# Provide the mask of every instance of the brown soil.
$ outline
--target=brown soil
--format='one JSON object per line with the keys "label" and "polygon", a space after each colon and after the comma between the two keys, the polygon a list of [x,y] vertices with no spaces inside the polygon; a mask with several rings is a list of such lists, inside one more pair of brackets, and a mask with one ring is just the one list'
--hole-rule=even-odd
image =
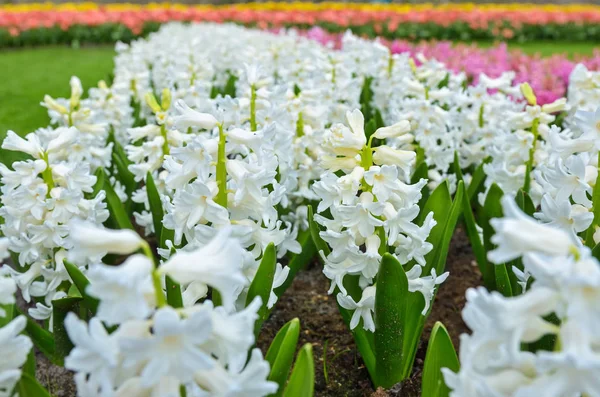
{"label": "brown soil", "polygon": [[318,265],[299,273],[290,288],[280,299],[274,312],[264,325],[257,345],[265,352],[276,333],[285,323],[296,317],[301,320],[301,332],[299,347],[308,342],[312,344],[315,363],[315,396],[330,397],[357,397],[361,396],[382,397],[391,396],[414,397],[420,396],[422,367],[430,332],[436,321],[441,321],[447,328],[457,349],[459,345],[459,334],[469,332],[460,315],[465,302],[465,291],[470,287],[481,285],[481,277],[473,256],[466,234],[459,228],[456,232],[451,243],[446,266],[451,275],[440,288],[430,316],[427,321],[411,377],[388,391],[382,389],[374,390],[351,335],[338,311],[334,296],[327,295],[329,283]]}
{"label": "brown soil", "polygon": [[[470,287],[481,285],[481,278],[464,231],[458,229],[451,242],[447,265],[450,276],[440,289],[425,329],[417,355],[412,376],[388,391],[382,389],[374,390],[352,336],[338,311],[334,296],[327,295],[329,283],[318,265],[299,273],[290,288],[279,301],[274,312],[264,325],[257,344],[266,353],[268,346],[279,329],[288,321],[297,317],[301,322],[301,333],[299,347],[308,342],[313,345],[316,377],[315,396],[322,397],[358,397],[362,396],[379,397],[397,396],[408,397],[420,397],[422,367],[430,331],[437,320],[443,322],[458,350],[458,336],[468,330],[462,320],[460,314],[465,302],[465,290]],[[37,352],[37,377],[41,384],[49,388],[53,396],[68,397],[76,395],[72,372],[53,365],[41,354]]]}

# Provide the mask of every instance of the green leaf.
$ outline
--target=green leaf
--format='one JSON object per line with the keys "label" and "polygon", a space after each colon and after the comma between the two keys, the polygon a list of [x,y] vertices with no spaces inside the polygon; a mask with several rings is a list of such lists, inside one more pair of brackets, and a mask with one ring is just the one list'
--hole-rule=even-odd
{"label": "green leaf", "polygon": [[171,307],[178,308],[183,308],[183,301],[181,289],[181,286],[173,280],[167,275],[165,280],[166,286],[167,302]]}
{"label": "green leaf", "polygon": [[494,183],[490,188],[483,206],[483,210],[479,217],[484,236],[484,246],[488,252],[494,248],[494,246],[491,242],[491,238],[494,234],[494,230],[489,222],[493,218],[500,218],[503,216],[503,212],[501,202],[501,198],[503,197],[504,193],[498,185]]}
{"label": "green leaf", "polygon": [[527,215],[532,217],[536,209],[530,195],[522,189],[518,190],[515,200],[520,209]]}
{"label": "green leaf", "polygon": [[271,370],[269,375],[268,380],[276,382],[279,386],[278,391],[270,396],[281,396],[293,363],[295,353],[300,333],[300,324],[299,319],[295,318],[284,325],[277,334],[273,340],[267,352],[265,359],[269,362]]}
{"label": "green leaf", "polygon": [[454,162],[453,164],[454,172],[457,178],[457,181],[463,181],[464,183],[464,179],[460,165],[460,163],[457,150],[454,153]]}
{"label": "green leaf", "polygon": [[484,180],[485,180],[486,176],[485,172],[483,168],[485,162],[479,165],[476,169],[472,176],[470,183],[467,190],[467,194],[470,201],[472,201],[475,196],[480,189]]}
{"label": "green leaf", "polygon": [[597,259],[600,260],[600,244],[597,244],[592,251],[592,255]]}
{"label": "green leaf", "polygon": [[[328,256],[331,252],[326,242],[319,236],[320,228],[314,220],[314,215],[312,205],[308,205],[308,218],[310,233],[316,248],[317,252],[321,252],[322,251],[325,256]],[[322,260],[322,258],[319,259]]]}
{"label": "green leaf", "polygon": [[507,264],[498,264],[494,266],[495,279],[496,285],[496,290],[502,294],[507,297],[512,297],[513,293],[512,289],[511,282],[507,268]]}
{"label": "green leaf", "polygon": [[66,261],[65,260],[64,265],[71,279],[76,287],[83,298],[87,307],[91,312],[95,314],[98,308],[99,300],[87,294],[86,290],[88,285],[91,283],[89,281],[76,265],[75,265]]}
{"label": "green leaf", "polygon": [[164,212],[160,196],[153,178],[151,173],[148,171],[146,178],[146,189],[153,221],[156,239],[161,242],[161,234],[163,227],[163,222]]}
{"label": "green leaf", "polygon": [[137,184],[134,175],[128,170],[128,164],[113,150],[112,157],[113,163],[116,167],[117,172],[115,176],[122,184],[126,192],[128,197],[130,197],[135,189]]}
{"label": "green leaf", "polygon": [[[592,194],[592,202],[594,218],[592,223],[588,229],[586,233],[585,240],[585,245],[590,248],[594,248],[595,243],[593,237],[595,230],[595,226],[600,225],[600,173],[599,171],[596,181]],[[600,162],[600,153],[599,151],[598,156]]]}
{"label": "green leaf", "polygon": [[421,395],[428,397],[448,397],[450,392],[449,388],[445,384],[441,370],[443,368],[447,368],[455,372],[459,371],[460,365],[456,352],[446,329],[441,322],[436,322],[433,328],[429,342],[425,359],[422,380],[422,390]]}
{"label": "green leaf", "polygon": [[487,254],[478,231],[470,200],[468,194],[463,196],[463,219],[468,237],[479,268],[486,286],[495,285],[493,264],[489,263],[487,259]]}
{"label": "green leaf", "polygon": [[276,270],[277,259],[276,255],[276,251],[274,243],[270,243],[265,249],[257,272],[249,288],[246,300],[246,307],[258,296],[261,298],[262,302],[260,309],[258,311],[258,318],[255,325],[255,334],[258,334],[263,322],[265,321],[268,316],[268,311],[267,306],[273,283]]}
{"label": "green leaf", "polygon": [[59,364],[55,357],[55,343],[53,335],[48,331],[39,326],[36,322],[29,318],[27,318],[27,324],[25,330],[27,334],[31,339],[33,343],[49,360],[55,364]]}
{"label": "green leaf", "polygon": [[[108,209],[110,213],[112,219],[120,229],[130,229],[134,230],[133,224],[132,224],[128,214],[119,198],[115,192],[114,189],[110,183],[109,179],[105,177],[104,179],[105,181],[103,189],[105,190],[106,194],[106,200]],[[101,173],[104,173],[103,169]]]}
{"label": "green leaf", "polygon": [[312,397],[314,393],[315,374],[313,357],[311,344],[307,342],[301,349],[295,362],[293,370],[286,388],[283,393],[283,397]]}
{"label": "green leaf", "polygon": [[[437,233],[433,239],[431,233],[428,240],[434,245],[432,257],[426,256],[426,265],[423,269],[423,275],[430,275],[431,269],[435,267],[437,275],[443,274],[444,270],[450,242],[459,216],[462,211],[464,197],[464,184],[462,181],[458,183],[454,201],[450,204],[446,204],[451,210],[444,210],[443,214],[447,214],[444,220],[438,220]],[[402,375],[404,379],[409,376],[413,365],[421,335],[429,312],[421,314],[425,307],[425,303],[422,294],[414,293],[407,296],[407,306],[411,310],[407,310],[405,330],[403,337],[403,350],[405,355],[405,359],[403,363]],[[446,194],[437,196],[444,202],[447,199]],[[433,305],[437,291],[436,289],[429,310],[430,311]],[[439,212],[434,212],[435,219]],[[439,203],[434,207],[439,208]],[[432,232],[436,230],[435,227]],[[433,194],[430,201],[434,196]]]}
{"label": "green leaf", "polygon": [[50,393],[42,386],[38,382],[34,377],[27,373],[22,373],[21,379],[19,381],[16,388],[20,396],[27,397],[31,396],[40,397],[51,397]]}
{"label": "green leaf", "polygon": [[376,130],[377,128],[376,120],[373,118],[366,123],[364,128],[365,132],[365,135],[367,139],[367,141]]}
{"label": "green leaf", "polygon": [[24,365],[23,366],[23,372],[32,376],[33,377],[35,377],[36,369],[36,363],[35,350],[31,349],[28,354],[27,359]]}
{"label": "green leaf", "polygon": [[68,335],[64,324],[66,316],[70,312],[77,312],[79,309],[79,305],[83,300],[82,298],[68,297],[52,301],[53,311],[53,332],[55,344],[55,355],[56,359],[60,364],[64,363],[64,359],[69,353],[73,347],[73,345]]}
{"label": "green leaf", "polygon": [[374,382],[378,386],[389,388],[402,380],[403,343],[403,335],[405,331],[405,318],[408,308],[406,307],[408,291],[408,280],[401,264],[393,255],[386,253],[382,258],[378,275],[375,302],[375,321],[376,325],[375,336],[376,378]]}
{"label": "green leaf", "polygon": [[92,192],[89,196],[88,198],[95,198],[98,194],[103,189],[105,182],[106,175],[103,169],[99,167],[94,174],[96,176],[97,180],[93,187],[93,191]]}
{"label": "green leaf", "polygon": [[[424,274],[429,274],[431,268],[435,268],[438,275],[440,275],[445,269],[447,255],[449,251],[449,247],[458,219],[462,213],[464,189],[464,184],[461,180],[458,184],[454,199],[450,208],[449,215],[446,220],[440,240],[434,241],[430,240],[434,246],[435,255],[433,264],[430,268],[429,262],[423,270]],[[434,220],[436,214],[434,212]]]}
{"label": "green leaf", "polygon": [[427,215],[432,211],[436,224],[431,231],[427,240],[435,247],[425,256],[426,266],[423,270],[423,274],[429,274],[434,265],[434,261],[437,250],[437,245],[442,239],[444,232],[446,222],[450,213],[448,210],[452,205],[452,201],[449,189],[448,182],[444,181],[433,191],[419,214],[417,223],[422,225]]}
{"label": "green leaf", "polygon": [[6,325],[13,320],[14,317],[16,312],[15,311],[15,304],[8,304],[4,305],[0,305],[0,309],[4,310],[5,311],[5,315],[4,317],[0,316],[0,328],[4,327]]}
{"label": "green leaf", "polygon": [[316,252],[316,248],[309,229],[305,230],[301,230],[298,235],[298,241],[302,248],[301,253],[292,255],[287,266],[291,269],[285,282],[274,291],[277,296],[281,297],[283,294],[292,283],[295,276],[300,270],[305,268],[315,256]]}

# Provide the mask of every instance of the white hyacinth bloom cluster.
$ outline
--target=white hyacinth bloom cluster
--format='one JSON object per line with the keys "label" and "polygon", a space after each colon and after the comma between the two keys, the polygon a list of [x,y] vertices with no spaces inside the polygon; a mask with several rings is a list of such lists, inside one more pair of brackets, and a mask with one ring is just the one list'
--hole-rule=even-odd
{"label": "white hyacinth bloom cluster", "polygon": [[[21,377],[21,367],[25,364],[28,355],[33,345],[29,337],[21,333],[25,328],[27,320],[25,316],[19,316],[7,322],[7,311],[2,307],[16,304],[15,295],[17,290],[17,286],[13,280],[5,273],[5,267],[0,267],[0,322],[5,325],[0,327],[0,351],[2,351],[3,357],[0,363],[0,397],[7,397],[11,396],[16,384]],[[9,240],[6,238],[0,238],[0,264],[9,257]]]}
{"label": "white hyacinth bloom cluster", "polygon": [[[490,260],[496,264],[522,257],[525,269],[534,277],[530,287],[523,295],[507,298],[496,292],[489,292],[483,287],[467,290],[467,304],[463,312],[463,318],[472,331],[472,335],[462,335],[460,351],[461,370],[456,374],[444,368],[445,381],[452,390],[450,396],[509,396],[513,397],[597,395],[600,388],[597,375],[600,367],[600,340],[596,331],[600,320],[597,302],[600,295],[600,262],[584,247],[567,232],[554,226],[544,225],[525,215],[510,197],[503,198],[504,218],[493,220],[497,249],[489,253]],[[528,344],[534,344],[547,335],[555,336],[549,348],[529,351]]]}
{"label": "white hyacinth bloom cluster", "polygon": [[[371,147],[374,138],[384,140],[390,138],[403,139],[408,148],[414,137],[409,133],[410,123],[404,119],[391,126],[379,128],[368,141],[364,129],[364,118],[359,109],[346,114],[348,125],[336,124],[324,135],[324,153],[321,164],[326,170],[313,188],[320,201],[316,211],[322,215],[316,215],[315,220],[326,229],[319,234],[331,247],[331,253],[326,256],[321,252],[325,264],[324,273],[331,281],[330,294],[338,288],[337,298],[341,307],[355,311],[350,325],[354,329],[362,318],[364,328],[373,332],[375,328],[372,315],[374,310],[375,280],[383,253],[391,250],[403,265],[413,260],[417,263],[407,272],[410,292],[421,292],[425,300],[424,314],[428,309],[436,286],[446,279],[448,272],[438,277],[433,269],[431,274],[420,278],[425,261],[424,257],[433,247],[427,240],[430,231],[436,224],[432,213],[427,214],[422,226],[413,223],[419,212],[418,202],[421,197],[421,190],[426,183],[424,179],[413,185],[406,183],[417,154],[413,150],[394,149],[386,145]],[[350,275],[359,276],[359,284],[363,289],[362,297],[357,303],[348,293],[344,285],[344,277]],[[344,175],[338,176],[338,170]]]}
{"label": "white hyacinth bloom cluster", "polygon": [[[71,253],[77,257],[109,253],[125,255],[141,249],[147,254],[133,254],[117,267],[100,263],[92,265],[87,272],[90,282],[85,292],[99,301],[97,315],[87,323],[81,320],[73,313],[69,313],[65,321],[65,326],[74,347],[65,360],[65,367],[74,371],[78,394],[82,396],[116,396],[149,395],[179,397],[182,389],[192,396],[207,396],[238,395],[243,391],[255,396],[263,396],[277,391],[277,384],[266,380],[269,373],[269,366],[258,349],[253,349],[248,360],[248,354],[255,341],[253,332],[258,309],[261,303],[259,298],[239,312],[228,310],[245,281],[242,271],[242,248],[237,240],[230,237],[231,229],[223,229],[212,241],[202,248],[187,252],[179,252],[157,268],[147,243],[133,231],[113,231],[97,227],[88,223],[73,223],[76,247]],[[197,297],[189,298],[190,304],[183,308],[174,308],[166,304],[162,281],[166,275],[182,285],[197,291],[210,287],[219,292],[224,305],[216,308],[209,299],[197,304]],[[114,327],[112,332],[107,331],[107,327]]]}
{"label": "white hyacinth bloom cluster", "polygon": [[15,254],[16,266],[7,268],[25,300],[29,302],[35,300],[35,307],[29,309],[29,314],[37,320],[48,320],[52,314],[52,301],[66,296],[66,292],[60,287],[62,283],[70,280],[63,263],[71,246],[68,238],[70,231],[68,224],[75,219],[85,220],[99,224],[105,221],[109,215],[104,201],[105,197],[103,190],[92,198],[93,188],[98,178],[92,174],[91,157],[74,155],[72,149],[85,133],[73,126],[41,129],[22,138],[10,130],[1,148],[28,154],[32,159],[15,162],[11,169],[0,163],[1,202],[0,215],[5,221],[0,227],[2,233],[9,242],[10,250]]}

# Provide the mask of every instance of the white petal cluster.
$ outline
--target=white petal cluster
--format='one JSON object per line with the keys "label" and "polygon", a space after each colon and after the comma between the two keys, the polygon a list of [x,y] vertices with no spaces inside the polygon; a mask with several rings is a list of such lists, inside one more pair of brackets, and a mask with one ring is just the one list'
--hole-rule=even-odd
{"label": "white petal cluster", "polygon": [[[79,396],[119,396],[142,395],[178,396],[182,387],[191,395],[235,395],[246,390],[253,390],[253,396],[263,396],[277,391],[277,384],[266,380],[269,373],[269,366],[258,349],[252,351],[251,360],[247,363],[248,353],[254,343],[254,326],[261,303],[259,298],[239,312],[228,310],[245,280],[242,271],[242,249],[238,241],[230,237],[229,229],[225,229],[208,245],[195,251],[177,253],[155,271],[152,258],[136,253],[117,266],[93,264],[87,272],[90,283],[85,292],[99,301],[97,315],[86,323],[70,312],[65,321],[65,326],[74,347],[65,360],[66,368],[73,370]],[[164,304],[164,290],[160,281],[166,275],[185,285],[203,285],[205,294],[208,286],[218,291],[225,304],[216,308],[210,300],[196,303],[200,296],[187,307],[177,309]],[[131,253],[140,245],[130,244],[128,249],[112,244],[121,237],[122,232],[96,228],[95,243],[87,246],[104,246],[109,253]],[[92,227],[87,226],[88,237],[93,233]],[[111,333],[106,327],[116,327]]]}
{"label": "white petal cluster", "polygon": [[51,314],[51,301],[66,295],[58,286],[69,278],[63,264],[67,252],[73,246],[68,238],[71,233],[69,225],[73,220],[84,220],[96,224],[104,222],[109,215],[105,202],[105,194],[102,190],[94,198],[92,194],[97,177],[92,174],[94,166],[90,158],[73,156],[72,148],[85,133],[75,127],[60,127],[39,130],[22,138],[10,131],[2,145],[3,149],[19,151],[30,155],[32,159],[14,162],[10,168],[0,163],[1,202],[0,215],[4,220],[0,228],[5,244],[0,244],[0,257],[5,257],[7,245],[16,255],[16,267],[7,267],[27,303],[35,298],[37,307],[30,309],[30,314],[38,320],[48,319]]}
{"label": "white petal cluster", "polygon": [[[472,331],[471,335],[462,335],[460,351],[461,368],[458,375],[444,368],[445,382],[452,389],[451,396],[501,396],[522,397],[543,395],[548,396],[596,395],[600,389],[597,375],[600,368],[600,339],[595,331],[600,324],[600,314],[597,303],[600,293],[600,264],[587,247],[582,247],[579,240],[573,239],[569,231],[537,222],[520,211],[512,199],[505,196],[503,203],[505,217],[494,220],[496,250],[490,252],[489,259],[496,264],[522,256],[525,271],[534,278],[530,286],[521,296],[507,298],[496,292],[489,292],[483,287],[467,290],[467,303],[463,312],[463,319]],[[549,349],[531,351],[526,347],[545,337],[554,336],[553,342]]]}
{"label": "white petal cluster", "polygon": [[22,334],[26,326],[27,320],[24,316],[19,316],[7,322],[6,320],[7,313],[2,306],[9,306],[15,304],[15,294],[17,287],[15,283],[6,273],[7,266],[2,266],[1,263],[5,259],[8,246],[8,239],[0,238],[0,319],[5,326],[0,326],[0,351],[2,351],[3,357],[0,361],[0,397],[6,397],[11,396],[15,386],[21,377],[21,367],[25,364],[28,355],[33,345],[29,337]]}
{"label": "white petal cluster", "polygon": [[[375,327],[372,317],[375,295],[375,282],[383,252],[392,252],[404,266],[413,261],[414,265],[407,273],[410,291],[423,293],[426,314],[436,286],[445,280],[448,274],[436,277],[435,272],[420,279],[425,260],[424,256],[434,247],[427,240],[431,230],[436,224],[432,213],[427,215],[422,225],[413,223],[419,214],[418,203],[422,196],[421,189],[428,183],[424,180],[412,185],[406,183],[417,154],[413,150],[395,149],[383,144],[372,148],[365,135],[363,115],[359,109],[346,114],[347,125],[337,124],[325,133],[324,154],[322,164],[325,169],[320,180],[314,183],[313,189],[320,200],[315,221],[324,227],[319,236],[331,246],[331,253],[326,256],[321,252],[325,264],[324,273],[331,281],[330,294],[338,289],[337,298],[340,305],[349,310],[355,310],[350,326],[355,329],[362,317],[365,330],[374,331]],[[409,122],[401,121],[389,127],[384,127],[375,131],[373,136],[378,138],[397,137],[408,134]],[[344,285],[344,278],[348,275],[359,276],[359,284],[364,290],[361,299],[357,302],[350,297]]]}

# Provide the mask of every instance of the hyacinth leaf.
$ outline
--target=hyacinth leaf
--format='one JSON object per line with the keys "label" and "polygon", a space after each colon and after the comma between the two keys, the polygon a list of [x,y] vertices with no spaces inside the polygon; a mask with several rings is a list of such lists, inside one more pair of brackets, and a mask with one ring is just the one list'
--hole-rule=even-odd
{"label": "hyacinth leaf", "polygon": [[424,363],[422,382],[422,391],[421,395],[427,397],[448,397],[450,392],[449,388],[445,384],[441,370],[443,368],[447,368],[455,372],[459,370],[460,366],[458,358],[450,337],[446,329],[442,323],[436,322],[432,330]]}
{"label": "hyacinth leaf", "polygon": [[99,167],[94,174],[97,179],[96,178],[96,183],[94,184],[92,193],[90,194],[88,198],[95,198],[98,194],[103,189],[105,182],[106,175],[103,169]]}
{"label": "hyacinth leaf", "polygon": [[[592,196],[593,215],[594,215],[592,223],[588,229],[585,236],[585,245],[590,248],[594,248],[595,242],[593,236],[595,232],[596,226],[600,225],[600,173],[599,171],[593,191]],[[598,157],[600,162],[600,151]]]}
{"label": "hyacinth leaf", "polygon": [[[443,232],[440,240],[435,241],[431,241],[434,246],[433,251],[435,251],[434,261],[431,268],[435,268],[438,275],[440,275],[445,270],[446,260],[449,250],[450,242],[454,233],[455,228],[462,211],[462,203],[464,192],[464,184],[461,180],[458,184],[454,200],[450,208],[449,214],[443,226]],[[424,274],[429,274],[430,272],[429,262],[423,269]]]}
{"label": "hyacinth leaf", "polygon": [[[405,323],[405,331],[403,335],[403,349],[405,356],[403,363],[402,375],[403,379],[409,377],[415,359],[420,338],[429,312],[423,313],[425,307],[425,303],[423,295],[419,293],[412,293],[407,296],[406,302],[411,311],[407,311]],[[429,241],[434,245],[433,250],[434,254],[431,260],[433,264],[430,263],[428,258],[427,266],[423,268],[423,275],[431,275],[431,269],[435,268],[438,276],[444,272],[446,260],[451,239],[458,219],[462,211],[464,196],[464,184],[461,180],[457,187],[455,198],[451,205],[446,218],[443,224],[439,223],[436,227],[439,227],[442,232],[441,237],[436,241],[431,239],[431,233]],[[429,309],[430,312],[437,290],[434,293]]]}
{"label": "hyacinth leaf", "polygon": [[114,220],[118,229],[130,229],[135,230],[128,215],[121,201],[117,195],[115,191],[108,178],[104,177],[105,182],[103,188],[106,193],[106,200],[108,209],[111,215],[109,219]]}
{"label": "hyacinth leaf", "polygon": [[429,274],[434,265],[438,244],[442,239],[444,232],[446,222],[450,213],[448,209],[452,207],[452,201],[449,189],[448,182],[444,181],[434,190],[428,199],[423,208],[420,212],[417,223],[422,225],[427,215],[432,211],[436,224],[431,231],[427,240],[435,247],[425,256],[426,266],[423,270],[423,273]]}
{"label": "hyacinth leaf", "polygon": [[523,212],[529,216],[533,216],[536,209],[530,195],[522,189],[518,190],[515,200],[518,206]]}
{"label": "hyacinth leaf", "polygon": [[113,164],[115,165],[117,172],[116,177],[122,184],[129,198],[131,195],[135,190],[137,184],[136,184],[134,176],[128,169],[128,165],[113,149],[112,158]]}
{"label": "hyacinth leaf", "polygon": [[183,308],[183,299],[181,290],[181,286],[177,283],[170,277],[166,275],[165,282],[166,288],[167,302],[171,307],[178,308]]}
{"label": "hyacinth leaf", "polygon": [[368,140],[373,134],[376,131],[377,127],[376,121],[373,117],[369,122],[366,123],[364,128],[365,130],[365,135]]}
{"label": "hyacinth leaf", "polygon": [[16,389],[19,395],[25,397],[29,396],[42,397],[51,397],[51,395],[35,378],[35,377],[28,373],[22,373],[21,378],[18,383]]}
{"label": "hyacinth leaf", "polygon": [[[467,235],[478,265],[480,271],[483,277],[485,285],[494,284],[493,275],[493,264],[490,264],[487,260],[487,254],[482,242],[477,228],[475,219],[468,194],[464,194],[463,197],[463,219]],[[493,279],[489,280],[490,276]]]}
{"label": "hyacinth leaf", "polygon": [[274,290],[275,294],[279,297],[289,288],[296,274],[307,266],[314,257],[316,253],[316,248],[309,229],[299,231],[297,240],[302,248],[301,253],[291,255],[291,259],[289,261],[288,266],[290,270],[289,274],[285,282],[280,286]]}
{"label": "hyacinth leaf", "polygon": [[146,188],[150,209],[152,216],[155,235],[158,241],[161,241],[161,234],[163,227],[162,221],[164,216],[164,212],[162,204],[159,193],[157,189],[156,185],[151,173],[148,171],[146,178]]}
{"label": "hyacinth leaf", "polygon": [[36,348],[42,352],[53,364],[60,365],[60,361],[56,360],[55,353],[55,341],[53,335],[48,331],[44,329],[33,320],[27,317],[27,322],[25,330],[27,334],[31,339]]}
{"label": "hyacinth leaf", "polygon": [[422,179],[427,179],[428,167],[426,163],[424,162],[420,162],[416,167],[414,172],[411,178],[411,184],[414,184],[418,182]]}
{"label": "hyacinth leaf", "polygon": [[52,301],[53,313],[53,331],[55,346],[55,354],[56,360],[62,364],[65,358],[69,353],[73,347],[73,345],[68,335],[64,325],[66,316],[70,312],[78,312],[80,308],[80,304],[83,300],[83,298],[72,297],[68,297]]}
{"label": "hyacinth leaf", "polygon": [[37,366],[35,354],[35,350],[31,349],[27,355],[27,359],[22,369],[24,373],[28,374],[34,377],[35,377],[36,369]]}
{"label": "hyacinth leaf", "polygon": [[596,259],[600,260],[600,244],[598,244],[593,248],[592,253],[592,254]]}
{"label": "hyacinth leaf", "polygon": [[506,297],[513,297],[513,291],[512,287],[511,282],[507,268],[507,264],[499,264],[494,266],[495,279],[496,285],[496,290]]}
{"label": "hyacinth leaf", "polygon": [[405,320],[408,310],[413,310],[412,306],[407,308],[408,280],[401,264],[393,255],[386,253],[382,258],[378,275],[375,302],[375,322],[376,326],[375,337],[376,377],[373,382],[378,386],[389,388],[402,380],[403,342],[403,335],[405,331]]}
{"label": "hyacinth leaf", "polygon": [[[500,218],[503,216],[503,212],[501,204],[501,199],[504,194],[500,187],[494,183],[490,188],[483,206],[483,210],[479,215],[480,225],[483,231],[484,243],[484,247],[487,253],[494,248],[491,239],[495,232],[490,223],[491,218]],[[495,270],[492,268],[496,265],[489,264],[484,275],[485,286],[491,290],[496,290],[496,283],[495,276],[492,278],[489,274],[495,275]],[[487,274],[488,270],[492,273]]]}
{"label": "hyacinth leaf", "polygon": [[99,302],[98,299],[88,295],[86,291],[87,287],[90,283],[89,281],[76,265],[65,261],[64,265],[71,279],[79,292],[81,296],[84,300],[86,306],[91,312],[95,314],[97,310]]}
{"label": "hyacinth leaf", "polygon": [[483,166],[484,167],[485,162],[479,165],[473,173],[467,191],[467,196],[471,202],[475,196],[480,189],[486,176]]}
{"label": "hyacinth leaf", "polygon": [[264,252],[256,274],[249,288],[246,300],[246,306],[249,305],[258,295],[262,301],[260,309],[258,311],[258,318],[255,325],[255,332],[257,335],[262,324],[268,316],[267,304],[269,299],[272,288],[276,270],[277,260],[275,245],[273,243],[269,243]]}
{"label": "hyacinth leaf", "polygon": [[315,374],[312,347],[311,343],[307,343],[301,348],[299,352],[287,385],[283,393],[283,397],[312,397],[314,393]]}
{"label": "hyacinth leaf", "polygon": [[385,123],[384,123],[382,115],[379,109],[378,108],[374,108],[374,119],[376,123],[376,129],[378,129],[384,127],[385,127]]}
{"label": "hyacinth leaf", "polygon": [[5,305],[0,305],[0,310],[4,310],[5,314],[4,316],[0,316],[0,328],[4,327],[6,325],[13,320],[14,317],[16,312],[15,309],[15,304],[7,304]]}
{"label": "hyacinth leaf", "polygon": [[453,166],[454,172],[457,178],[457,181],[463,181],[464,183],[464,179],[461,167],[460,168],[460,163],[458,153],[456,150],[454,153],[454,161]]}
{"label": "hyacinth leaf", "polygon": [[[428,168],[427,164],[423,161],[421,161],[415,170],[411,178],[411,184],[417,183],[422,179],[428,179]],[[422,196],[418,203],[420,210],[422,211],[424,207],[430,196],[430,192],[429,189],[422,189]]]}
{"label": "hyacinth leaf", "polygon": [[273,340],[267,352],[265,359],[269,362],[271,370],[269,375],[268,380],[275,382],[279,385],[278,391],[269,397],[280,397],[283,393],[284,387],[291,369],[300,333],[300,324],[299,319],[295,318],[284,325],[277,334]]}
{"label": "hyacinth leaf", "polygon": [[[331,251],[330,250],[326,242],[321,238],[319,234],[320,230],[318,225],[314,220],[314,214],[313,209],[310,204],[308,207],[308,218],[310,233],[318,253],[322,251],[325,256],[329,255]],[[322,260],[322,258],[319,259]]]}

